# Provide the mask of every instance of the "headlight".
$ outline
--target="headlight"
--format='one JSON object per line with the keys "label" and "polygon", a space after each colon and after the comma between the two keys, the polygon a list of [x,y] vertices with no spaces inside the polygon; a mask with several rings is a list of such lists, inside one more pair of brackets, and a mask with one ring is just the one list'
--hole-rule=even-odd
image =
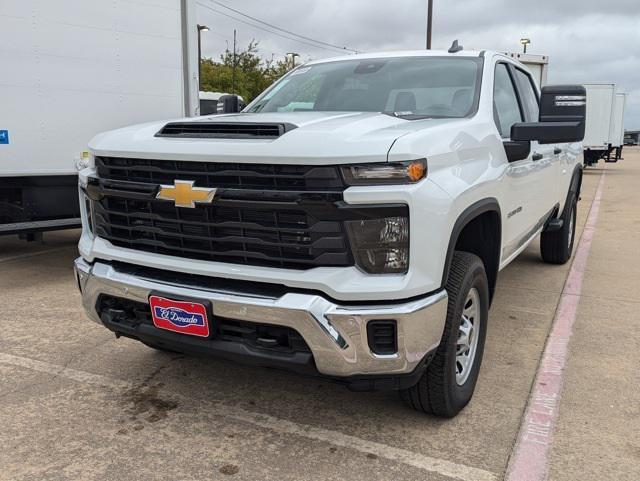
{"label": "headlight", "polygon": [[348,165],[343,166],[342,170],[345,181],[348,185],[374,185],[397,184],[405,184],[416,183],[426,177],[427,173],[427,163],[426,158],[412,161],[401,162]]}
{"label": "headlight", "polygon": [[389,217],[380,219],[359,220],[346,222],[346,226],[355,259],[358,266],[367,273],[377,274],[390,273],[404,273],[408,271],[409,257],[409,222],[407,217]]}

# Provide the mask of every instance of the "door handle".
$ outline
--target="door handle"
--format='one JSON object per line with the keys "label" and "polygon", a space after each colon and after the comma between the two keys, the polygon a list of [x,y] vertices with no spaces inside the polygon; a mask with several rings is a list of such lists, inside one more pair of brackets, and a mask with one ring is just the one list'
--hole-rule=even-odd
{"label": "door handle", "polygon": [[555,147],[554,150],[554,154],[557,155],[561,153],[562,153],[562,149],[558,147]]}
{"label": "door handle", "polygon": [[537,161],[542,159],[543,157],[543,155],[539,153],[535,153],[535,151],[532,155],[532,161]]}

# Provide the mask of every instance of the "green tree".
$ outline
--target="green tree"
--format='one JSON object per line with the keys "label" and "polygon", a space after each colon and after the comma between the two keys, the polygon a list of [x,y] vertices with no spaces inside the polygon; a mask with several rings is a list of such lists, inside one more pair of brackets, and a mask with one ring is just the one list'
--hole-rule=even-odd
{"label": "green tree", "polygon": [[258,42],[252,40],[245,49],[236,52],[235,59],[233,52],[227,48],[220,58],[220,62],[216,62],[211,58],[204,58],[201,62],[201,90],[231,93],[235,93],[242,96],[247,103],[252,100],[276,80],[293,68],[291,63],[285,59],[276,61],[272,60],[264,61],[259,55]]}

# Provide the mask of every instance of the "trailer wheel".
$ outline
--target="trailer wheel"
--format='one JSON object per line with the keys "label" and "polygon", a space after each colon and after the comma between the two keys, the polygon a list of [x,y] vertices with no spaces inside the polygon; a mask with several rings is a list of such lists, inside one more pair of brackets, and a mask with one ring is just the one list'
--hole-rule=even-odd
{"label": "trailer wheel", "polygon": [[562,216],[563,222],[562,228],[556,231],[547,232],[543,231],[541,235],[540,245],[542,260],[547,263],[560,264],[565,264],[570,258],[572,253],[575,237],[575,229],[577,209],[577,201],[575,193],[570,198],[565,208]]}
{"label": "trailer wheel", "polygon": [[473,394],[478,376],[483,355],[488,318],[489,296],[489,287],[483,262],[475,255],[467,252],[455,251],[445,289],[449,295],[446,322],[441,342],[431,362],[416,385],[400,392],[400,396],[407,405],[419,411],[443,417],[453,417],[468,404]]}

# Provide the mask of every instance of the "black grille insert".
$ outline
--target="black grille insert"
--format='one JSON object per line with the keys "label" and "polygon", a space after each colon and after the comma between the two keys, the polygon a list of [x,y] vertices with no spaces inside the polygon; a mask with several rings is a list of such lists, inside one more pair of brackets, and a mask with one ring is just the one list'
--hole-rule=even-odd
{"label": "black grille insert", "polygon": [[215,138],[238,139],[248,139],[257,138],[274,139],[279,137],[288,131],[298,127],[294,125],[285,123],[260,123],[238,122],[173,122],[165,125],[155,136],[160,137],[187,138]]}
{"label": "black grille insert", "polygon": [[[212,333],[211,337],[216,340],[230,342],[242,343],[253,349],[263,349],[286,353],[300,352],[311,353],[310,349],[300,334],[293,329],[286,327],[260,323],[253,323],[214,316],[211,320]],[[149,304],[103,294],[99,297],[96,307],[98,315],[103,319],[111,323],[120,324],[130,328],[142,324],[153,325]],[[176,334],[177,337],[183,334]]]}
{"label": "black grille insert", "polygon": [[319,221],[301,209],[296,209],[286,204],[279,208],[268,208],[253,204],[245,205],[241,202],[208,206],[198,206],[192,209],[175,207],[171,202],[156,200],[145,200],[106,196],[99,201],[94,202],[95,234],[118,246],[156,253],[203,260],[299,269],[321,266],[347,266],[353,263],[341,221]]}

